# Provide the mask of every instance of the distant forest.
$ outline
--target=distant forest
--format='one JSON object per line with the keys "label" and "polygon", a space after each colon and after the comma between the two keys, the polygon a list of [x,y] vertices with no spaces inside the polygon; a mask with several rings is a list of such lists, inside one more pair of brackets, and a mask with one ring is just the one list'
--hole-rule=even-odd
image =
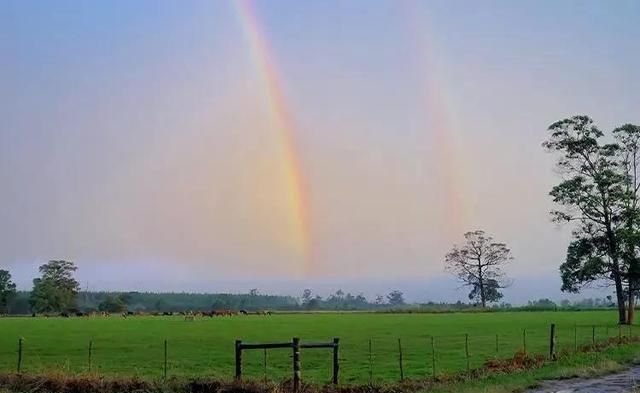
{"label": "distant forest", "polygon": [[[410,304],[405,303],[400,292],[394,291],[385,297],[379,296],[372,303],[360,294],[356,296],[339,291],[325,298],[312,294],[308,290],[303,293],[301,298],[286,296],[260,294],[254,289],[251,293],[243,294],[166,293],[136,292],[78,292],[75,302],[76,309],[83,312],[94,311],[120,312],[125,311],[170,312],[216,310],[242,310],[253,311],[262,310],[287,311],[368,311],[389,312],[394,311],[417,312],[452,312],[478,309],[474,304],[461,302],[451,303],[438,303],[434,302]],[[558,304],[548,299],[541,299],[529,302],[526,306],[514,308],[508,302],[493,306],[488,310],[497,311],[518,310],[599,309],[613,307],[611,299],[589,299],[572,302],[565,300]],[[31,291],[18,291],[8,305],[8,313],[15,315],[25,315],[33,313],[29,302]]]}
{"label": "distant forest", "polygon": [[[253,294],[210,294],[188,293],[161,293],[139,292],[78,292],[74,308],[83,311],[107,311],[111,312],[126,311],[142,311],[169,312],[222,309],[237,310],[243,309],[248,310],[292,310],[298,308],[298,300],[292,297],[284,296]],[[31,292],[25,291],[18,291],[8,307],[10,314],[29,314],[33,311],[29,301]]]}

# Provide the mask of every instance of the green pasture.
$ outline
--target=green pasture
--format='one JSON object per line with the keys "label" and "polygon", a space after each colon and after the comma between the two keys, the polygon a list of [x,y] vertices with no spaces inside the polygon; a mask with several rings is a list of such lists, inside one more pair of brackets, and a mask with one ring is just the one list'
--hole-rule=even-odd
{"label": "green pasture", "polygon": [[[464,372],[467,367],[464,335],[468,335],[469,367],[480,367],[487,358],[511,356],[526,345],[527,352],[544,354],[548,352],[550,323],[556,323],[559,350],[571,350],[577,345],[587,345],[592,342],[593,324],[597,340],[620,335],[640,334],[629,327],[618,328],[615,324],[616,313],[608,311],[587,312],[522,312],[427,314],[384,314],[350,313],[295,314],[201,318],[189,323],[181,317],[159,317],[27,318],[0,318],[0,370],[16,371],[18,339],[23,338],[22,372],[46,372],[83,373],[89,371],[89,342],[92,341],[91,371],[99,374],[162,378],[164,362],[164,340],[168,340],[168,375],[173,376],[232,377],[234,370],[234,341],[239,338],[248,343],[283,342],[299,336],[302,342],[331,341],[334,336],[340,338],[340,383],[368,383],[371,375],[374,383],[399,380],[399,338],[402,346],[405,379],[432,376],[433,360],[431,336],[434,342],[436,373]],[[305,381],[326,382],[331,379],[331,349],[304,349],[301,354],[303,375]],[[275,349],[267,352],[266,377],[275,380],[289,379],[291,372],[291,350]],[[244,352],[244,372],[247,378],[261,379],[265,377],[264,351],[258,350]],[[369,339],[372,349],[370,362]]]}

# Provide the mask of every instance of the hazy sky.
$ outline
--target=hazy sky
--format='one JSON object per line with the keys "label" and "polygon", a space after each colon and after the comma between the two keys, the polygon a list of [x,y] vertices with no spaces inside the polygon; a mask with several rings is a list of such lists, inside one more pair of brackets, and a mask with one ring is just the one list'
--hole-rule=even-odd
{"label": "hazy sky", "polygon": [[245,279],[258,284],[274,279],[295,280],[432,281],[443,275],[443,255],[468,230],[482,228],[511,246],[515,259],[509,270],[514,276],[556,277],[568,243],[569,230],[550,223],[548,190],[558,180],[552,169],[554,160],[540,146],[549,123],[572,114],[590,114],[605,130],[627,122],[640,123],[640,2],[636,1],[257,1],[248,4],[231,1],[5,1],[0,2],[0,266],[11,268],[18,282],[27,287],[39,263],[58,258],[74,260],[80,267],[79,275],[95,287],[219,290],[203,283]]}

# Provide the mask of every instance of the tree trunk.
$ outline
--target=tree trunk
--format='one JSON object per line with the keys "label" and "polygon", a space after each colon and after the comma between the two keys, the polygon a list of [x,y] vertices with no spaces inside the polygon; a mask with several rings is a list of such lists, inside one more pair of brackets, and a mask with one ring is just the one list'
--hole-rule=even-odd
{"label": "tree trunk", "polygon": [[482,264],[480,257],[478,259],[478,278],[480,289],[481,304],[483,309],[486,308],[486,300],[485,289],[483,273]]}
{"label": "tree trunk", "polygon": [[618,250],[616,238],[611,226],[611,222],[609,216],[605,216],[608,249],[608,253],[611,260],[611,271],[615,284],[618,312],[619,324],[625,324],[627,315],[626,314],[625,306],[624,291],[618,256]]}
{"label": "tree trunk", "polygon": [[628,299],[627,321],[626,321],[628,325],[632,325],[633,323],[635,311],[635,298],[636,294],[635,293],[630,286],[629,288]]}
{"label": "tree trunk", "polygon": [[627,319],[624,295],[624,291],[621,277],[619,269],[618,261],[616,259],[613,264],[613,273],[616,291],[617,304],[619,316],[619,324],[625,324]]}

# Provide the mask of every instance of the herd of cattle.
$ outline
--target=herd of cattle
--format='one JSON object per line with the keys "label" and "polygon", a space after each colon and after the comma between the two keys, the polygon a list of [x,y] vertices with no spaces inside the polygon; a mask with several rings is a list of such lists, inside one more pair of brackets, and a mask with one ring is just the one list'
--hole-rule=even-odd
{"label": "herd of cattle", "polygon": [[219,317],[245,315],[259,315],[264,316],[271,315],[271,311],[266,310],[254,311],[248,311],[243,309],[238,311],[226,309],[224,310],[200,311],[166,312],[129,311],[120,313],[110,313],[105,311],[83,312],[78,311],[74,312],[48,313],[43,313],[39,314],[33,313],[31,317],[36,317],[40,316],[45,317],[58,317],[69,318],[74,316],[77,317],[109,317],[112,315],[118,315],[124,318],[139,316],[183,316],[187,319],[191,319],[198,317]]}

